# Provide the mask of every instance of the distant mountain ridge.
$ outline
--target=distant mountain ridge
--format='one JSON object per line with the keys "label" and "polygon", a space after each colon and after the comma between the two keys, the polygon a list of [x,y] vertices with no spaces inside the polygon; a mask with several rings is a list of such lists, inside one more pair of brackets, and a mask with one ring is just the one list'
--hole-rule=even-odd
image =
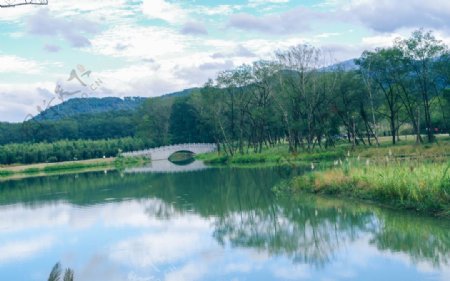
{"label": "distant mountain ridge", "polygon": [[70,99],[62,103],[49,108],[34,117],[34,120],[38,121],[49,120],[53,121],[76,116],[78,115],[103,113],[113,111],[133,111],[143,104],[147,98],[139,97],[127,97],[123,99],[115,97],[96,98],[93,97],[89,98],[76,98]]}
{"label": "distant mountain ridge", "polygon": [[333,71],[337,70],[348,71],[358,70],[359,68],[360,67],[356,64],[355,59],[350,59],[322,68],[322,69],[326,71]]}
{"label": "distant mountain ridge", "polygon": [[[113,112],[118,111],[127,111],[131,112],[136,111],[143,103],[150,98],[144,97],[127,97],[123,98],[113,97],[98,98],[92,97],[89,98],[73,98],[63,102],[63,103],[50,107],[34,117],[33,119],[37,121],[54,121],[73,117],[83,115],[88,115]],[[192,88],[181,91],[163,95],[164,96],[154,98],[159,99],[174,98],[188,96],[198,89],[196,88]]]}

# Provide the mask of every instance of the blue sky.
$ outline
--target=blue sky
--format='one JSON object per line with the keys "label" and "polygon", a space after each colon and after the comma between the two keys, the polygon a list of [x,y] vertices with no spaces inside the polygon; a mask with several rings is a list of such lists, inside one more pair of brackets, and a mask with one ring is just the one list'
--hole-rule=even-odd
{"label": "blue sky", "polygon": [[91,71],[91,82],[99,78],[103,82],[100,88],[88,91],[87,96],[155,96],[201,85],[220,71],[260,59],[271,59],[275,51],[299,44],[309,43],[330,52],[333,62],[358,57],[363,50],[390,45],[394,38],[408,36],[413,29],[422,28],[434,30],[437,37],[448,43],[450,36],[450,1],[446,0],[252,0],[215,1],[201,0],[170,1],[164,0],[50,0],[48,6],[22,6],[0,9],[0,121],[22,121],[27,114],[38,114],[38,106],[43,107],[55,96],[54,91],[57,83],[70,90],[81,86],[74,81],[67,81],[71,71],[80,65]]}

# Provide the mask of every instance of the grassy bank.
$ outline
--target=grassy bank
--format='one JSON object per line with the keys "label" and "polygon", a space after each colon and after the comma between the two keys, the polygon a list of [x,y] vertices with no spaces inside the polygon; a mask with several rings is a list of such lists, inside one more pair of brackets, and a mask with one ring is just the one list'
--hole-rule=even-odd
{"label": "grassy bank", "polygon": [[345,147],[339,147],[328,150],[315,150],[308,152],[304,152],[295,154],[289,153],[287,144],[279,144],[275,146],[263,149],[262,153],[257,153],[250,151],[245,154],[236,154],[232,156],[222,154],[217,152],[198,155],[197,154],[196,159],[204,161],[207,164],[215,165],[238,164],[274,163],[278,163],[279,164],[294,161],[310,161],[331,160],[346,156],[345,155],[347,150]]}
{"label": "grassy bank", "polygon": [[244,154],[236,154],[232,156],[226,155],[222,153],[212,153],[197,155],[196,158],[203,161],[207,164],[216,165],[241,164],[264,163],[273,163],[306,162],[331,161],[348,157],[355,157],[377,159],[383,159],[387,156],[395,158],[422,159],[427,159],[431,160],[438,159],[450,159],[450,137],[441,137],[438,143],[433,144],[415,145],[413,140],[404,140],[394,147],[391,144],[382,142],[380,146],[365,146],[361,145],[354,148],[351,145],[344,143],[328,148],[316,148],[308,151],[300,149],[298,153],[289,153],[287,144],[279,144],[273,147],[265,147],[261,153],[257,153],[250,151]]}
{"label": "grassy bank", "polygon": [[385,163],[378,163],[372,164],[368,161],[362,163],[356,160],[345,161],[334,168],[327,170],[308,173],[293,179],[289,186],[294,193],[300,191],[360,199],[373,201],[396,208],[414,210],[435,215],[450,217],[450,162],[444,162],[440,163],[411,161],[401,162],[387,159]]}
{"label": "grassy bank", "polygon": [[137,158],[120,157],[115,158],[97,159],[88,160],[55,163],[46,163],[27,165],[18,165],[4,166],[0,168],[0,179],[21,178],[32,176],[37,176],[53,174],[63,174],[84,171],[92,171],[108,169],[122,169],[126,167],[142,165],[146,163],[147,159],[136,157]]}

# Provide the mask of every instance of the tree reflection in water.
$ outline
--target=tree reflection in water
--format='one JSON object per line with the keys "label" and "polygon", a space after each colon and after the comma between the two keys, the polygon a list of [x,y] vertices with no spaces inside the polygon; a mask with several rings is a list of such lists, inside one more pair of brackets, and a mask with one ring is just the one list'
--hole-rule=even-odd
{"label": "tree reflection in water", "polygon": [[338,250],[344,249],[352,242],[362,237],[370,237],[370,243],[380,250],[407,254],[415,263],[427,261],[437,268],[449,265],[450,245],[450,221],[446,219],[423,218],[412,214],[384,210],[372,206],[310,196],[298,196],[294,198],[277,198],[270,189],[284,178],[291,176],[292,170],[284,168],[262,168],[244,169],[220,168],[180,174],[136,174],[122,176],[118,173],[92,173],[77,175],[47,177],[5,182],[0,186],[0,205],[18,203],[37,206],[60,200],[64,200],[77,205],[104,204],[106,199],[120,201],[142,199],[149,200],[146,210],[148,216],[165,220],[190,214],[195,214],[213,222],[213,236],[220,244],[232,247],[242,247],[256,249],[274,255],[289,257],[294,263],[305,263],[319,267],[323,267],[333,260]]}

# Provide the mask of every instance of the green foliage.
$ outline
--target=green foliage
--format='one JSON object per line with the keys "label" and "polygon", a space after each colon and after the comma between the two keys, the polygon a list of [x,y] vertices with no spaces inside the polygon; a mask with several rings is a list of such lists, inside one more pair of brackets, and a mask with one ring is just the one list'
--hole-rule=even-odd
{"label": "green foliage", "polygon": [[327,161],[334,160],[340,157],[344,157],[346,150],[343,148],[335,148],[328,150],[318,149],[296,154],[290,154],[287,149],[287,146],[283,144],[279,144],[272,147],[264,148],[260,152],[250,151],[246,154],[237,154],[232,156],[221,153],[219,154],[215,152],[196,156],[197,159],[205,161],[208,164],[249,164],[266,163],[283,164],[284,162],[315,161]]}
{"label": "green foliage", "polygon": [[104,166],[109,166],[109,163],[102,162],[100,163],[71,163],[65,164],[49,165],[43,168],[42,171],[46,173],[53,173],[62,171],[75,170],[88,169],[88,168]]}
{"label": "green foliage", "polygon": [[136,109],[142,105],[145,102],[146,98],[138,97],[127,97],[123,99],[114,97],[96,98],[92,97],[90,98],[76,98],[70,99],[63,103],[54,106],[42,112],[35,117],[34,120],[39,121],[47,121],[67,119],[67,118],[85,114],[108,113],[114,111],[128,111]]}
{"label": "green foliage", "polygon": [[334,169],[314,172],[297,178],[292,182],[294,189],[317,193],[334,194],[362,199],[366,199],[388,204],[395,207],[415,210],[435,214],[450,215],[450,194],[448,193],[450,186],[449,163],[398,162],[390,159],[386,162],[372,165],[360,163],[356,161],[350,161]]}
{"label": "green foliage", "polygon": [[148,147],[148,145],[140,139],[130,138],[123,138],[121,139],[98,140],[96,141],[85,140],[71,141],[65,140],[52,143],[38,143],[12,144],[0,146],[0,164],[13,164],[17,163],[26,164],[52,162],[56,162],[91,159],[106,157],[115,157],[119,151],[125,152],[129,151],[140,150]]}
{"label": "green foliage", "polygon": [[36,174],[41,172],[41,169],[37,168],[28,168],[24,170],[23,173],[26,174]]}
{"label": "green foliage", "polygon": [[168,99],[150,99],[146,101],[138,113],[138,121],[137,134],[140,138],[145,140],[153,146],[155,147],[169,144],[170,140],[169,133],[169,121],[171,112],[170,110],[173,102],[173,98]]}
{"label": "green foliage", "polygon": [[8,177],[14,174],[14,173],[13,171],[5,170],[0,170],[0,177]]}
{"label": "green foliage", "polygon": [[[61,279],[62,272],[62,268],[60,263],[57,263],[53,268],[49,276],[48,281],[60,281]],[[72,269],[68,268],[64,271],[63,281],[74,281],[74,272]]]}
{"label": "green foliage", "polygon": [[73,281],[74,279],[74,271],[72,269],[68,268],[65,271],[65,272],[64,276],[63,281]]}
{"label": "green foliage", "polygon": [[206,124],[202,122],[196,108],[192,105],[189,98],[177,98],[171,108],[171,114],[169,120],[169,133],[172,144],[191,143],[195,143],[204,142],[209,143],[214,141],[210,133],[211,131]]}
{"label": "green foliage", "polygon": [[56,263],[52,269],[52,270],[49,276],[48,281],[59,281],[62,273],[61,265],[60,263]]}
{"label": "green foliage", "polygon": [[85,113],[72,116],[65,116],[59,119],[51,120],[36,120],[34,119],[21,123],[14,124],[10,123],[0,123],[0,145],[12,143],[26,143],[55,142],[61,140],[76,140],[80,139],[91,140],[97,140],[113,138],[117,138],[132,137],[136,135],[137,127],[135,118],[136,110],[129,110],[127,111],[114,111],[99,113]]}

